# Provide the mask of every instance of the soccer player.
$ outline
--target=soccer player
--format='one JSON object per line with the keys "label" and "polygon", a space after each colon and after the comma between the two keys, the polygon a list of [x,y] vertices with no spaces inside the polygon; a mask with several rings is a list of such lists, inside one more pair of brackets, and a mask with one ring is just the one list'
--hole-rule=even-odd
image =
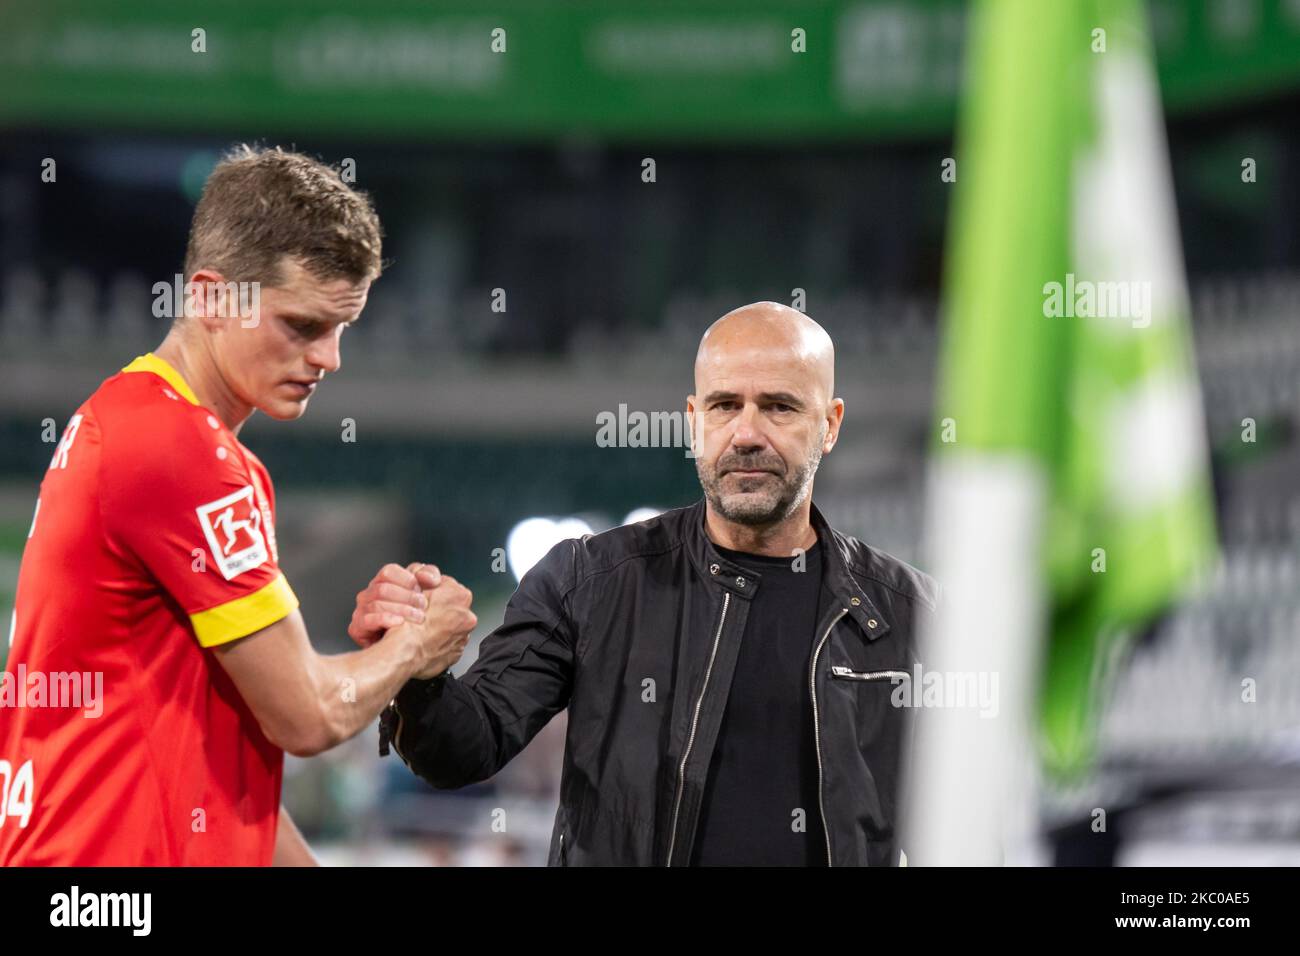
{"label": "soccer player", "polygon": [[300,154],[242,147],[215,167],[194,214],[184,267],[190,301],[155,352],[137,358],[103,384],[70,418],[44,478],[19,572],[14,623],[0,714],[0,865],[310,865],[315,859],[280,804],[283,751],[305,756],[329,749],[369,725],[409,677],[434,677],[458,658],[475,623],[468,590],[429,567],[430,590],[419,590],[410,569],[388,565],[376,579],[405,586],[402,604],[379,601],[365,623],[384,635],[365,650],[330,657],[313,652],[293,591],[279,567],[271,476],[237,434],[255,409],[282,421],[301,417],[322,376],[340,368],[340,335],[358,317],[381,266],[379,221],[367,198],[346,186],[334,171]]}

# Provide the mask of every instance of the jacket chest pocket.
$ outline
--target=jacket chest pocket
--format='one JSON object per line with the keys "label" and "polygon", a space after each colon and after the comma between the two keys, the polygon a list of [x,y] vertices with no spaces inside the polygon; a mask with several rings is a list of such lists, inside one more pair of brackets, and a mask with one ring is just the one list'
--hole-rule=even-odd
{"label": "jacket chest pocket", "polygon": [[855,726],[859,742],[865,748],[877,747],[891,740],[899,730],[911,701],[911,673],[900,668],[866,668],[832,663],[829,669],[829,683],[835,690],[829,694],[843,708],[844,718]]}

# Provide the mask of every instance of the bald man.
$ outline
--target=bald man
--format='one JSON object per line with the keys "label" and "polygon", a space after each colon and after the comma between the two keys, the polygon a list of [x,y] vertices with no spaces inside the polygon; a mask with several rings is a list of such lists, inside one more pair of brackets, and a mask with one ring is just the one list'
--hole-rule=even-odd
{"label": "bald man", "polygon": [[[907,736],[906,694],[892,692],[912,673],[922,618],[933,612],[937,587],[924,573],[831,528],[811,500],[816,470],[838,441],[845,403],[834,395],[834,349],[827,332],[800,311],[763,301],[729,312],[705,331],[696,357],[694,393],[687,398],[703,501],[653,519],[558,544],[526,575],[468,673],[407,682],[381,724],[381,752],[390,740],[408,766],[438,789],[456,788],[488,779],[515,756],[558,711],[570,710],[558,808],[548,865],[896,865],[904,854],[897,842],[898,782]],[[357,618],[370,613],[362,592]]]}

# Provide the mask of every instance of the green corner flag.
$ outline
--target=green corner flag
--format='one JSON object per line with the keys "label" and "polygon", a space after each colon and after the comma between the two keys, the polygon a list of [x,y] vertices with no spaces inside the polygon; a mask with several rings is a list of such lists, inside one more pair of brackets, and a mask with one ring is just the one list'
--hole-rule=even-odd
{"label": "green corner flag", "polygon": [[[1016,575],[1020,580],[991,587],[1006,607],[1017,596],[1033,606],[1039,649],[1015,645],[1042,658],[1030,664],[1024,688],[1039,701],[1032,720],[1046,769],[1064,778],[1086,769],[1095,751],[1098,694],[1111,651],[1170,604],[1216,550],[1203,418],[1188,325],[1188,304],[1161,113],[1143,7],[1135,0],[987,0],[972,7],[967,93],[959,133],[958,172],[945,294],[945,330],[937,410],[950,429],[935,448],[935,472],[991,489],[990,502],[998,502],[995,474],[1014,474],[1018,496],[1016,560],[988,563],[999,546],[948,545],[947,533],[962,534],[963,510],[981,506],[969,490],[930,512],[937,573],[979,576]],[[957,640],[979,641],[969,627]]]}

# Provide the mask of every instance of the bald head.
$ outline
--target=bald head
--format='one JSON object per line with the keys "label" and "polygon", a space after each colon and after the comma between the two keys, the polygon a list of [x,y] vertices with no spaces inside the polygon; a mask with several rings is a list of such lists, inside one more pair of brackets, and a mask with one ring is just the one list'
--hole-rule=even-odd
{"label": "bald head", "polygon": [[754,365],[779,365],[787,376],[800,380],[806,389],[820,393],[822,401],[829,401],[834,395],[834,348],[831,338],[819,324],[800,311],[776,302],[765,301],[742,306],[718,318],[703,335],[697,353],[694,370],[696,390],[702,394],[704,381],[735,368]]}
{"label": "bald head", "polygon": [[697,471],[712,515],[738,526],[771,528],[793,520],[806,533],[813,478],[822,457],[835,446],[845,404],[834,396],[834,350],[830,337],[818,324],[799,311],[774,302],[759,302],[731,311],[712,324],[702,338],[695,361],[695,393],[687,398],[687,413],[691,416]]}

